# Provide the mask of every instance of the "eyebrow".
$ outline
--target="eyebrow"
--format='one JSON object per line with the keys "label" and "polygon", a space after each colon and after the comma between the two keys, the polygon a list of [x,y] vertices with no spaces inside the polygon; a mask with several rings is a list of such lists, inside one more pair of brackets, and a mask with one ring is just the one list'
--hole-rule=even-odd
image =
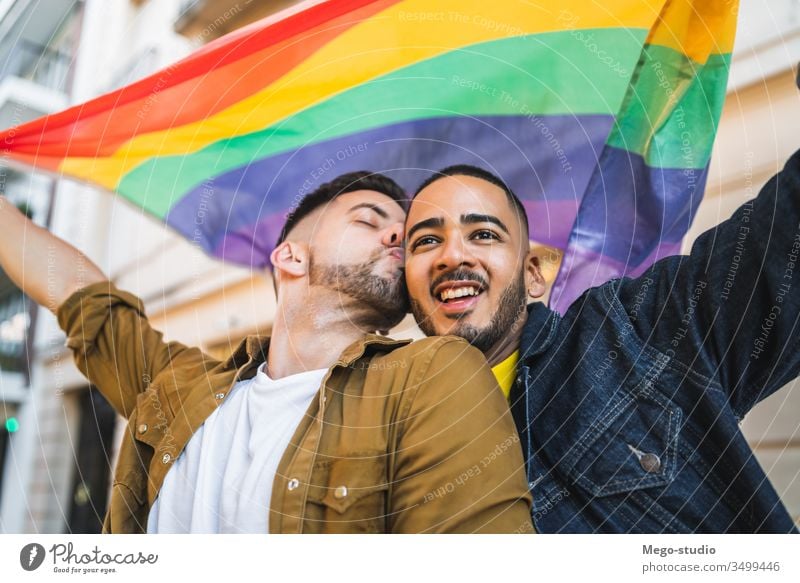
{"label": "eyebrow", "polygon": [[432,218],[426,219],[417,223],[409,229],[406,235],[406,239],[410,240],[413,235],[418,231],[422,229],[429,228],[441,228],[444,224],[444,218]]}
{"label": "eyebrow", "polygon": [[507,234],[510,235],[509,231],[505,224],[496,217],[491,215],[479,214],[468,214],[466,215],[461,215],[460,219],[462,224],[491,223],[497,226]]}
{"label": "eyebrow", "polygon": [[[469,213],[471,214],[461,215],[460,220],[461,224],[468,224],[491,223],[497,226],[510,236],[510,234],[505,224],[496,217],[492,215]],[[406,235],[406,239],[410,240],[413,235],[419,230],[427,228],[440,228],[444,226],[444,219],[440,217],[434,217],[419,222],[409,229]]]}
{"label": "eyebrow", "polygon": [[360,203],[350,208],[347,212],[353,212],[362,208],[366,208],[372,210],[382,218],[386,219],[390,217],[387,212],[378,206],[374,204],[364,202],[366,203]]}

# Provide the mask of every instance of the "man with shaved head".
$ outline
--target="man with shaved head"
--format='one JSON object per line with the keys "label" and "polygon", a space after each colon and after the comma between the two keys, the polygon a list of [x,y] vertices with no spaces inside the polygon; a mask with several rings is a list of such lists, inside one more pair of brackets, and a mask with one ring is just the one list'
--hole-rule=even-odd
{"label": "man with shaved head", "polygon": [[225,362],[176,342],[167,343],[150,327],[139,298],[119,290],[75,249],[34,225],[0,197],[0,265],[31,298],[54,309],[81,371],[129,421],[119,457],[104,531],[164,533],[531,532],[530,502],[519,441],[511,416],[482,354],[457,337],[429,339],[411,344],[374,335],[399,323],[408,309],[403,277],[405,194],[392,180],[382,176],[362,172],[343,175],[308,195],[288,218],[271,258],[277,293],[277,310],[271,336],[248,336]]}
{"label": "man with shaved head", "polygon": [[689,256],[674,256],[659,261],[638,278],[622,278],[586,291],[561,317],[537,300],[546,290],[536,257],[530,252],[527,216],[518,199],[498,177],[478,167],[454,166],[436,173],[418,189],[407,218],[406,275],[413,313],[426,335],[460,335],[482,351],[492,365],[513,412],[522,442],[533,500],[533,519],[538,532],[795,532],[794,523],[759,465],[738,426],[740,419],[757,403],[800,374],[800,152],[751,200],[729,219],[697,238]]}

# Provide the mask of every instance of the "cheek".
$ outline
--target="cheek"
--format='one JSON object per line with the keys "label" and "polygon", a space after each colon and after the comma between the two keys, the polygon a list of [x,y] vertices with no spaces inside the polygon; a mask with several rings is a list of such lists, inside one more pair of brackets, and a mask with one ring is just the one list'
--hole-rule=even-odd
{"label": "cheek", "polygon": [[337,245],[326,248],[320,255],[324,258],[327,265],[336,265],[350,263],[347,259],[347,250]]}
{"label": "cheek", "polygon": [[422,263],[417,258],[405,262],[405,270],[406,284],[410,294],[413,299],[421,299],[428,295],[423,293],[429,284],[426,277],[426,272]]}
{"label": "cheek", "polygon": [[362,263],[371,259],[372,255],[376,249],[376,242],[353,230],[348,238],[342,238],[335,241],[335,245],[331,247],[329,253],[337,261],[343,264],[351,264]]}
{"label": "cheek", "polygon": [[513,281],[519,276],[523,269],[524,265],[516,253],[507,252],[506,250],[501,251],[496,249],[490,249],[480,260],[486,274],[489,278],[493,288],[503,290]]}

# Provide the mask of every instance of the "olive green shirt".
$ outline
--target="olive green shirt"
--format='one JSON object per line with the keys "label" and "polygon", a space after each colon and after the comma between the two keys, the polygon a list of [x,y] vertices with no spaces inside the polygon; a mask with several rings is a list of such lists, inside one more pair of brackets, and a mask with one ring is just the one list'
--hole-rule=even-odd
{"label": "olive green shirt", "polygon": [[[506,403],[482,354],[458,337],[431,338],[412,343],[370,335],[348,347],[329,370],[283,456],[275,476],[269,518],[271,533],[425,532],[532,532],[529,497],[519,440]],[[268,353],[268,337],[249,335],[226,361],[220,361],[195,348],[164,340],[148,323],[141,300],[116,288],[111,282],[99,282],[75,292],[58,308],[57,317],[79,369],[128,422],[115,469],[109,509],[102,530],[113,533],[145,533],[148,514],[166,475],[194,433],[221,403],[238,380],[252,378]]]}

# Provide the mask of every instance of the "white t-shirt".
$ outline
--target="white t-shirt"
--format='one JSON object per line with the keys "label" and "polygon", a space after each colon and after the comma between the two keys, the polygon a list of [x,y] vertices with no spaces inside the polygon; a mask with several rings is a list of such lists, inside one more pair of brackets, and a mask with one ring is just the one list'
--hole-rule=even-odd
{"label": "white t-shirt", "polygon": [[167,474],[159,494],[149,513],[147,533],[269,533],[268,521],[272,487],[278,465],[290,440],[318,390],[327,369],[303,372],[274,381],[268,377],[262,363],[254,378],[237,382],[224,401],[194,434]]}

